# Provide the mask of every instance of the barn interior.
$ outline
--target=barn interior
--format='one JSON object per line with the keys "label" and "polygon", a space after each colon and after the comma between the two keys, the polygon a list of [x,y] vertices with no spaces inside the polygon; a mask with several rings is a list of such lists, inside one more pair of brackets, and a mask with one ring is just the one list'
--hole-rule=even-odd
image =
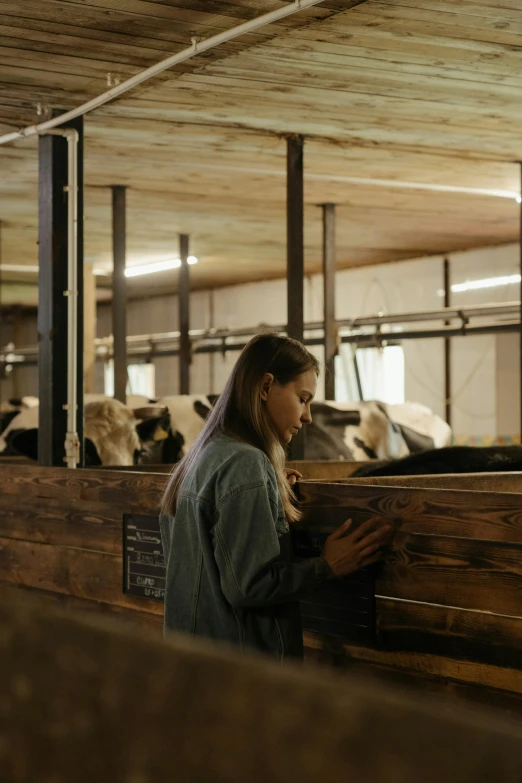
{"label": "barn interior", "polygon": [[[522,7],[514,0],[63,0],[0,0],[0,407],[27,398],[40,398],[39,465],[0,455],[0,596],[26,595],[74,616],[108,614],[144,638],[162,635],[162,595],[124,589],[132,526],[157,517],[157,499],[169,467],[87,470],[82,446],[84,394],[142,398],[145,404],[180,395],[216,395],[222,391],[242,346],[256,332],[276,330],[303,340],[329,372],[321,375],[316,399],[347,406],[377,400],[387,405],[420,404],[451,428],[451,445],[512,446],[521,444],[521,171]],[[522,472],[354,480],[343,461],[303,463],[304,445],[297,443],[291,456],[306,475],[297,494],[304,510],[303,537],[336,528],[348,511],[358,525],[377,511],[399,530],[384,571],[347,583],[340,615],[329,601],[304,604],[306,657],[345,674],[368,675],[448,706],[462,700],[518,717],[522,711],[522,680],[518,652],[522,639],[519,499]],[[78,450],[67,453],[80,482],[64,466],[66,428],[80,434]],[[63,129],[77,131],[77,156],[70,141]],[[78,196],[76,224],[71,217],[72,189]],[[76,161],[76,187],[71,188],[72,159]]]}

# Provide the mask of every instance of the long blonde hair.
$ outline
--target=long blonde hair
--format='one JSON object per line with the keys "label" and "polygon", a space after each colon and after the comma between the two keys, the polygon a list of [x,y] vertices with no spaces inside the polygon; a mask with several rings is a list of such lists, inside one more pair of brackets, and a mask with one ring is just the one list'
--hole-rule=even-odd
{"label": "long blonde hair", "polygon": [[208,443],[218,434],[225,434],[258,448],[265,453],[274,468],[285,514],[290,522],[296,521],[302,516],[293,503],[295,496],[289,485],[284,472],[286,455],[271,421],[266,413],[261,396],[262,383],[266,373],[271,373],[279,384],[285,385],[295,380],[303,373],[313,369],[319,375],[319,361],[298,341],[288,337],[270,333],[256,336],[243,349],[221,394],[205,422],[203,429],[189,451],[173,469],[162,499],[161,510],[168,514],[175,514],[177,500],[182,484]]}

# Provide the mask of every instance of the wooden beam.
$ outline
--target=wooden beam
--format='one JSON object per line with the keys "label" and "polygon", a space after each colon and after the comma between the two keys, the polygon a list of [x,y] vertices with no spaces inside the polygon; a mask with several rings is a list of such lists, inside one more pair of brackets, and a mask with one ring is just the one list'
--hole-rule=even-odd
{"label": "wooden beam", "polygon": [[335,204],[327,203],[322,205],[323,217],[323,301],[325,384],[325,400],[336,400],[335,381],[335,357],[337,353],[337,329],[335,321],[335,284],[336,268],[335,245]]}
{"label": "wooden beam", "polygon": [[[39,290],[38,313],[39,353],[39,389],[40,407],[38,453],[39,464],[47,466],[63,466],[65,455],[66,411],[64,407],[67,402],[67,339],[68,331],[67,300],[63,293],[67,290],[67,250],[68,238],[67,215],[67,142],[63,137],[47,135],[39,137]],[[79,117],[63,126],[77,129],[79,134],[78,153],[78,211],[77,234],[78,324],[83,321],[83,119]],[[76,427],[80,442],[80,465],[83,458],[83,331],[79,329],[77,346],[78,388]]]}
{"label": "wooden beam", "polygon": [[179,329],[180,333],[179,352],[179,394],[189,394],[190,388],[190,377],[191,347],[189,333],[189,329],[190,315],[189,310],[190,288],[188,259],[189,253],[189,236],[185,234],[180,234],[179,240],[180,244],[180,259],[181,263],[179,277]]}
{"label": "wooden beam", "polygon": [[95,393],[95,357],[96,319],[96,280],[91,263],[84,266],[84,378],[84,391],[87,393]]}
{"label": "wooden beam", "polygon": [[114,397],[124,403],[126,403],[127,372],[126,333],[126,280],[125,276],[126,258],[126,186],[115,185],[111,187],[112,193],[112,221],[113,243],[113,287],[112,310],[113,344],[114,379]]}

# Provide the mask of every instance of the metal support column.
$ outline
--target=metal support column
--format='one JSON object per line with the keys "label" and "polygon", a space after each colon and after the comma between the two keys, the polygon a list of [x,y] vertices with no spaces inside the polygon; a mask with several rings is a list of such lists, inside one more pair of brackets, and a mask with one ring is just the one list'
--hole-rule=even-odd
{"label": "metal support column", "polygon": [[[520,205],[519,222],[520,263],[520,276],[521,280],[520,285],[520,336],[519,359],[520,397],[520,431],[521,443],[522,441],[522,202]],[[520,193],[522,196],[522,162],[520,165]]]}
{"label": "metal support column", "polygon": [[[67,379],[68,309],[66,293],[68,289],[68,142],[64,137],[43,134],[39,139],[39,220],[38,369],[39,418],[38,463],[44,466],[64,466],[67,423]],[[77,271],[78,323],[83,325],[83,118],[76,118],[61,127],[74,129],[79,133],[77,167]],[[80,445],[80,465],[84,464],[83,429],[83,329],[79,328],[77,334],[77,415],[76,430]]]}
{"label": "metal support column", "polygon": [[111,187],[112,195],[113,268],[112,293],[112,321],[113,343],[114,391],[114,397],[124,403],[126,402],[127,377],[126,330],[126,279],[125,275],[126,259],[126,186],[115,185]]}
{"label": "metal support column", "polygon": [[[452,387],[451,378],[451,338],[444,339],[444,354],[445,368],[444,372],[445,384],[445,420],[451,428],[452,409],[451,411],[451,391]],[[449,308],[451,305],[450,299],[451,299],[450,261],[445,257],[443,270],[444,278],[444,306]],[[445,325],[449,325],[450,321],[445,321]]]}
{"label": "metal support column", "polygon": [[337,328],[335,320],[335,278],[336,270],[335,247],[335,204],[328,203],[322,205],[323,215],[323,302],[325,367],[325,400],[335,400],[335,357],[337,353]]}
{"label": "metal support column", "polygon": [[191,346],[189,334],[189,301],[190,291],[188,258],[189,254],[189,236],[185,234],[180,234],[179,238],[180,256],[181,265],[179,275],[179,329],[180,333],[179,352],[179,394],[189,394],[190,384],[190,376]]}
{"label": "metal support column", "polygon": [[303,337],[304,315],[304,194],[303,171],[303,151],[304,141],[302,136],[292,136],[287,139],[287,334],[291,337],[302,341]]}
{"label": "metal support column", "polygon": [[[303,156],[304,139],[301,135],[287,137],[287,335],[302,342],[304,330],[304,201]],[[304,459],[305,453],[305,430],[301,429],[300,433],[292,440],[289,456],[293,459]]]}

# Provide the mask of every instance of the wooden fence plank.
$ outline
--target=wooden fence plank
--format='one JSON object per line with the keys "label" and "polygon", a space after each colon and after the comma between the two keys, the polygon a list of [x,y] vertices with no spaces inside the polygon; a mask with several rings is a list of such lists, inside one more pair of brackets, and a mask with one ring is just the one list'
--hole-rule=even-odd
{"label": "wooden fence plank", "polygon": [[428,653],[513,668],[522,668],[522,618],[503,616],[481,611],[468,611],[451,607],[377,597],[376,602],[377,632],[378,647],[383,650],[409,652]]}
{"label": "wooden fence plank", "polygon": [[163,614],[163,607],[162,603],[129,597],[123,593],[123,573],[121,557],[105,553],[10,539],[0,538],[0,581],[12,585],[19,584],[23,586],[138,610],[146,610],[156,614]]}
{"label": "wooden fence plank", "polygon": [[[413,487],[455,490],[470,490],[492,492],[505,492],[522,493],[522,472],[509,472],[507,473],[438,474],[407,476],[355,477],[341,478],[343,483],[353,484],[404,487]],[[325,480],[329,480],[330,476],[324,476]]]}
{"label": "wooden fence plank", "polygon": [[384,596],[486,611],[522,617],[522,545],[462,538],[401,533],[396,534],[391,551],[386,558],[381,572],[376,580],[376,594]]}
{"label": "wooden fence plank", "polygon": [[455,536],[522,543],[522,497],[510,493],[468,492],[452,490],[365,486],[345,484],[330,484],[311,482],[298,484],[299,500],[304,513],[301,526],[323,532],[330,532],[351,516],[356,526],[373,515],[385,520],[403,532],[409,532]]}
{"label": "wooden fence plank", "polygon": [[52,498],[41,499],[33,496],[21,494],[15,498],[11,495],[0,495],[0,537],[97,550],[122,555],[122,513],[120,507],[97,501],[76,501],[66,497],[62,499]]}
{"label": "wooden fence plank", "polygon": [[60,499],[67,497],[72,500],[99,501],[116,505],[123,504],[122,512],[156,509],[166,482],[165,476],[152,474],[84,469],[69,470],[64,468],[55,469],[35,466],[28,467],[11,465],[0,467],[0,478],[3,493],[11,495],[32,495],[41,499],[52,498]]}
{"label": "wooden fence plank", "polygon": [[332,661],[337,667],[349,669],[352,662],[371,663],[419,673],[425,675],[441,677],[511,692],[522,694],[522,670],[513,669],[425,653],[382,650],[356,645],[348,645],[337,639],[305,632],[304,636],[305,648],[315,650],[327,660]]}

